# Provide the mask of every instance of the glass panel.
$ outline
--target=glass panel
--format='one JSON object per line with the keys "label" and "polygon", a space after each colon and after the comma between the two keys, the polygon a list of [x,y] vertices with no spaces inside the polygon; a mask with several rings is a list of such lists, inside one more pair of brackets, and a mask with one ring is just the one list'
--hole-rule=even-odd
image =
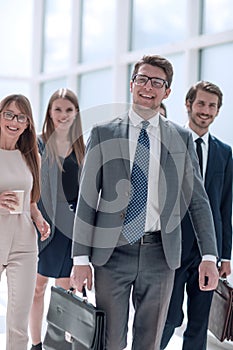
{"label": "glass panel", "polygon": [[0,79],[0,99],[1,99],[6,96],[12,94],[22,94],[29,98],[29,84],[23,81],[16,80],[12,80]]}
{"label": "glass panel", "polygon": [[128,64],[128,78],[127,93],[127,99],[128,103],[132,104],[130,103],[132,103],[132,94],[131,94],[129,86],[130,86],[130,82],[131,80],[134,67],[134,64],[130,64],[129,66]]}
{"label": "glass panel", "polygon": [[185,102],[184,97],[186,93],[185,87],[184,70],[185,63],[184,60],[184,54],[175,54],[173,55],[167,55],[166,57],[172,64],[174,72],[173,79],[171,86],[171,92],[167,99],[163,100],[164,103],[167,109],[167,118],[181,125],[183,125],[186,123],[187,117],[186,111],[184,107]]}
{"label": "glass panel", "polygon": [[187,0],[181,0],[177,1],[171,0],[159,0],[155,1],[145,0],[133,0],[133,11],[131,47],[132,50],[142,49],[156,46],[157,45],[174,42],[184,39],[186,36],[186,8]]}
{"label": "glass panel", "polygon": [[32,24],[33,2],[32,0],[24,0],[23,2],[15,0],[9,0],[7,1],[0,1],[0,21],[1,43],[0,66],[0,74],[5,75],[29,75],[31,68],[31,44],[32,40],[31,36],[32,32]]}
{"label": "glass panel", "polygon": [[209,48],[203,50],[201,54],[201,79],[209,81],[219,86],[223,93],[223,104],[221,108],[218,116],[215,120],[211,127],[211,132],[225,142],[229,144],[233,147],[233,139],[232,128],[227,126],[232,125],[232,91],[233,71],[231,68],[233,60],[233,43],[229,44],[221,45]]}
{"label": "glass panel", "polygon": [[40,113],[38,123],[38,130],[41,130],[45,115],[48,102],[51,96],[54,92],[60,88],[65,87],[67,83],[65,78],[63,79],[59,79],[47,82],[41,85],[41,96],[40,109]]}
{"label": "glass panel", "polygon": [[115,5],[116,7],[116,0],[103,0],[99,1],[93,0],[83,0],[82,2],[83,6],[82,25],[81,52],[81,56],[80,58],[81,62],[95,62],[101,60],[106,60],[112,58],[114,49],[114,32],[116,12]]}
{"label": "glass panel", "polygon": [[233,20],[232,22],[233,14],[233,1],[231,0],[204,0],[203,9],[203,33],[214,33],[233,29]]}
{"label": "glass panel", "polygon": [[112,87],[113,83],[112,71],[109,69],[104,70],[96,71],[95,72],[84,74],[80,77],[79,85],[79,89],[78,96],[80,105],[82,122],[83,126],[84,133],[84,137],[87,138],[86,136],[93,124],[104,120],[108,120],[112,119],[112,111],[113,91]]}
{"label": "glass panel", "polygon": [[70,48],[71,22],[71,0],[51,0],[45,1],[44,28],[44,41],[43,54],[44,58],[42,71],[46,72],[59,71],[68,67],[69,59]]}

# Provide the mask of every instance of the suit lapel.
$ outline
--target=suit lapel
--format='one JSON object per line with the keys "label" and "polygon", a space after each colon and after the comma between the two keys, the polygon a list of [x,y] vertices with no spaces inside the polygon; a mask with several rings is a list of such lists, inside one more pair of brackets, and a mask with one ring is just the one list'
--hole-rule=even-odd
{"label": "suit lapel", "polygon": [[171,137],[171,128],[168,128],[168,123],[167,121],[163,121],[160,117],[159,121],[160,125],[161,137],[161,152],[160,163],[163,170],[164,168],[169,151],[168,151],[169,149]]}
{"label": "suit lapel", "polygon": [[129,119],[128,114],[125,114],[120,120],[117,126],[115,133],[116,138],[118,138],[120,150],[121,150],[121,154],[124,165],[127,173],[127,177],[130,178],[130,166],[129,143]]}

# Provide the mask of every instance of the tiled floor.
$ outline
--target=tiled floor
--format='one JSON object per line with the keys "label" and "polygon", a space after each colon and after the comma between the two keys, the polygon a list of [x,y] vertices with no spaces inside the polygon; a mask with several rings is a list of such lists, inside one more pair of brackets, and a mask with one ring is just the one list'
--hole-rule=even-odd
{"label": "tiled floor", "polygon": [[[0,350],[5,350],[5,320],[6,304],[7,296],[6,279],[4,273],[0,285]],[[222,350],[224,349],[229,350],[233,350],[233,342],[227,342],[221,343],[216,340],[211,334],[209,334],[208,341],[208,350]],[[166,350],[182,350],[182,326],[176,333],[171,340]],[[47,309],[49,301],[50,290],[49,286],[46,293],[46,309]],[[46,328],[46,323],[44,320],[43,329],[44,333]],[[130,345],[129,345],[126,350],[130,350]],[[132,311],[130,315],[132,317]],[[28,348],[29,350],[30,345],[31,341]],[[195,350],[195,343],[194,346],[194,350]],[[145,348],[141,350],[146,350]],[[52,280],[51,283],[52,285]]]}

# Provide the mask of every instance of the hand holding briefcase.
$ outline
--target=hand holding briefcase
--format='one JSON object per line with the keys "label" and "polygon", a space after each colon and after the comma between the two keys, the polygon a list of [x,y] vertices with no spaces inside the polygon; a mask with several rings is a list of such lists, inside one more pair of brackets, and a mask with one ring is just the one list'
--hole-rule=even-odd
{"label": "hand holding briefcase", "polygon": [[212,302],[209,317],[209,323],[208,327],[210,331],[214,334],[216,338],[222,342],[226,339],[233,341],[233,286],[228,282],[226,278],[220,278],[216,289],[214,293]]}
{"label": "hand holding briefcase", "polygon": [[105,346],[105,315],[104,311],[98,309],[87,301],[85,289],[83,292],[83,299],[71,292],[59,287],[51,286],[51,297],[47,317],[48,326],[43,345],[46,350],[84,350],[88,349],[95,350],[104,350]]}

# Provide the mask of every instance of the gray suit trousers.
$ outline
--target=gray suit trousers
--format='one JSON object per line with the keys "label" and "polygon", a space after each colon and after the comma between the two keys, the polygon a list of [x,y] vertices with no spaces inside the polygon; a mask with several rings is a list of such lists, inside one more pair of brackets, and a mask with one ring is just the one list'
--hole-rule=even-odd
{"label": "gray suit trousers", "polygon": [[96,300],[97,306],[105,310],[107,318],[106,345],[106,350],[121,350],[125,348],[127,344],[128,323],[129,313],[130,297],[132,292],[132,300],[135,312],[134,313],[132,336],[132,350],[159,350],[160,342],[165,322],[174,279],[174,271],[169,268],[166,262],[161,242],[146,245],[142,245],[138,242],[132,245],[124,245],[116,248],[109,260],[104,266],[94,266],[95,274],[95,282]]}

